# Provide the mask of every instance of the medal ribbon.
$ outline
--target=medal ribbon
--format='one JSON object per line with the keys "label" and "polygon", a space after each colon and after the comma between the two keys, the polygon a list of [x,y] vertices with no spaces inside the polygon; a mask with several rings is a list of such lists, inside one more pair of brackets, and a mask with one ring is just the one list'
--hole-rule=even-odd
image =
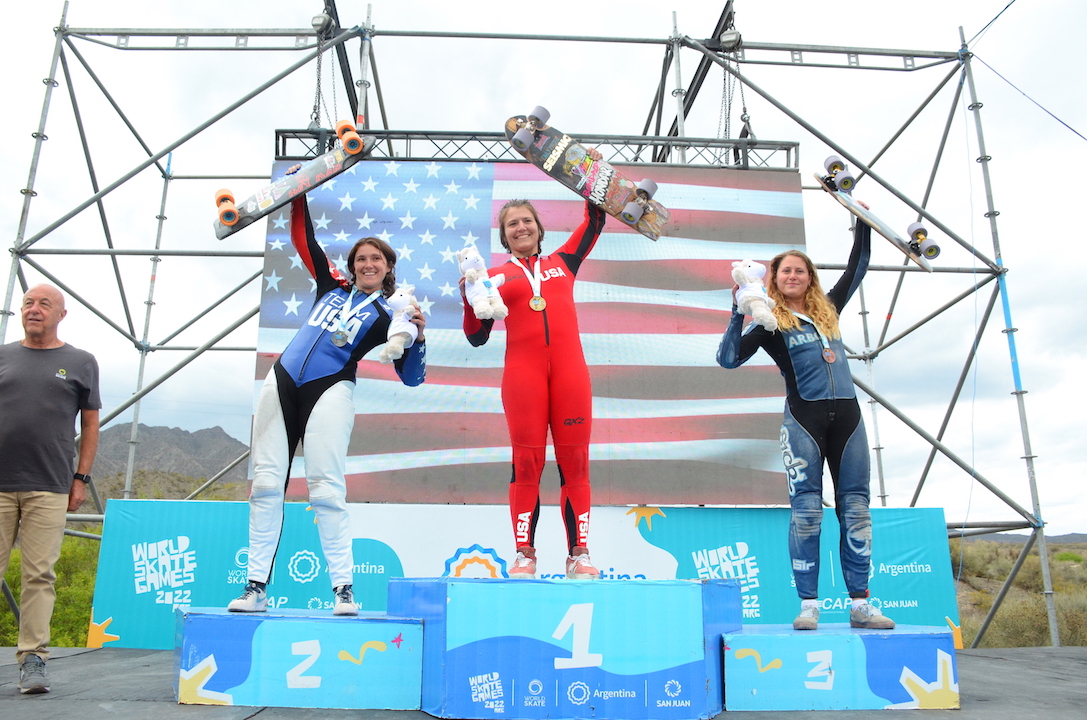
{"label": "medal ribbon", "polygon": [[542,283],[541,258],[537,255],[537,262],[532,272],[517,258],[512,256],[511,261],[520,267],[530,282],[534,297],[542,297]]}
{"label": "medal ribbon", "polygon": [[[357,286],[353,285],[349,294],[337,317],[334,333],[343,331],[346,321],[351,315],[352,308],[351,303],[353,298],[357,291]],[[383,293],[380,288],[369,295],[366,300],[356,307],[356,311],[363,309],[373,302]]]}
{"label": "medal ribbon", "polygon": [[824,356],[826,356],[826,352],[831,351],[829,339],[823,333],[818,326],[812,319],[801,313],[795,311],[791,311],[794,316],[811,324],[818,334],[824,350]]}

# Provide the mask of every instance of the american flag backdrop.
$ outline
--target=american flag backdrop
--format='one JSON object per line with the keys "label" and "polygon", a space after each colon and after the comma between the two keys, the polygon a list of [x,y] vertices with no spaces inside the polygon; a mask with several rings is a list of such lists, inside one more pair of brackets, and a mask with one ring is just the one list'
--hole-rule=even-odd
{"label": "american flag backdrop", "polygon": [[[599,242],[579,272],[575,289],[582,339],[592,378],[594,419],[590,454],[594,504],[756,504],[788,502],[777,441],[784,400],[784,382],[768,357],[760,352],[743,368],[727,371],[717,366],[714,354],[731,314],[731,261],[747,258],[765,262],[784,249],[804,246],[800,176],[791,172],[638,165],[620,168],[635,181],[648,174],[661,186],[657,197],[673,214],[665,236],[655,243],[609,217]],[[510,198],[529,198],[538,207],[546,234],[543,253],[556,250],[584,217],[584,201],[528,163],[485,163],[377,160],[361,162],[308,195],[318,241],[341,270],[353,242],[370,235],[385,239],[398,252],[397,280],[411,285],[427,317],[428,381],[417,389],[401,386],[392,367],[376,362],[376,351],[359,363],[355,399],[357,414],[347,465],[350,502],[506,503],[512,454],[500,398],[505,332],[500,320],[487,345],[473,349],[464,337],[455,251],[474,242],[493,267],[506,261],[495,226],[499,208]],[[257,363],[258,386],[305,318],[314,300],[314,284],[289,241],[287,208],[269,215]],[[558,503],[558,475],[550,448],[542,486],[542,502]],[[289,495],[305,496],[303,458],[294,463]],[[280,177],[290,163],[276,163],[272,177]]]}

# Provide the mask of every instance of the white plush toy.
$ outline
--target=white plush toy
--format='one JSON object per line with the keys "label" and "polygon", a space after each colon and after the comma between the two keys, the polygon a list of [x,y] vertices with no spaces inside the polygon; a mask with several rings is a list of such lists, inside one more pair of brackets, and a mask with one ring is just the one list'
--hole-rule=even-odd
{"label": "white plush toy", "polygon": [[393,312],[387,336],[387,342],[380,352],[378,358],[381,363],[387,364],[403,356],[405,349],[410,348],[418,337],[419,327],[409,322],[416,312],[414,305],[416,299],[413,294],[414,287],[409,285],[400,285],[387,301]]}
{"label": "white plush toy", "polygon": [[766,271],[765,266],[751,260],[732,262],[733,268],[732,275],[736,285],[736,300],[739,311],[752,317],[754,321],[773,333],[777,328],[777,321],[771,310],[775,305],[775,301],[767,295],[763,281]]}
{"label": "white plush toy", "polygon": [[460,269],[465,279],[465,294],[477,319],[504,319],[509,313],[497,289],[504,283],[504,275],[500,274],[489,278],[485,261],[474,244],[466,246],[456,253]]}

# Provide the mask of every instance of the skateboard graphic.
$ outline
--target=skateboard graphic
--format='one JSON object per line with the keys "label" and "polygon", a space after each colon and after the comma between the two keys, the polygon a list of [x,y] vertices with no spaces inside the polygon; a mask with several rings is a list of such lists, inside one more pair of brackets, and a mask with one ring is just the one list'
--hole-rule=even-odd
{"label": "skateboard graphic", "polygon": [[843,159],[835,154],[825,159],[824,166],[827,176],[814,175],[821,187],[829,193],[854,215],[892,243],[896,247],[925,271],[932,272],[932,267],[928,261],[937,257],[940,253],[940,248],[928,235],[927,228],[920,222],[912,223],[907,230],[908,240],[902,238],[888,225],[878,218],[851,196],[851,192],[855,184],[855,180]]}
{"label": "skateboard graphic", "polygon": [[506,121],[505,129],[508,140],[527,160],[551,177],[650,239],[657,241],[670,217],[668,209],[652,199],[657,190],[657,184],[648,178],[637,184],[628,179],[608,162],[589,158],[587,148],[569,136],[546,124],[550,115],[546,109],[538,106],[527,116],[513,116]]}
{"label": "skateboard graphic", "polygon": [[233,194],[227,189],[220,189],[214,197],[219,216],[214,223],[216,237],[221,240],[235,233],[346,170],[369,155],[376,143],[373,137],[360,138],[352,121],[344,120],[337,124],[336,133],[341,145],[302,165],[299,169],[266,186],[241,203],[235,204]]}

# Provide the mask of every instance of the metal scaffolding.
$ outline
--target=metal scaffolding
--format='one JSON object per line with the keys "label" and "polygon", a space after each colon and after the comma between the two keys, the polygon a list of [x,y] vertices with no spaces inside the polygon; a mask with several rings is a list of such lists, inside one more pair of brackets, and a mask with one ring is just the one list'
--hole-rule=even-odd
{"label": "metal scaffolding", "polygon": [[[599,147],[609,161],[799,171],[799,143],[756,140],[745,115],[739,138],[694,138],[685,136],[684,123],[714,65],[735,79],[742,91],[754,93],[849,161],[860,177],[880,186],[974,257],[976,267],[938,267],[937,272],[971,276],[971,286],[889,338],[900,289],[919,269],[910,265],[872,265],[871,272],[894,275],[897,285],[886,312],[873,312],[862,295],[865,347],[849,351],[865,363],[870,377],[854,381],[871,400],[879,495],[886,500],[876,407],[894,416],[930,445],[927,463],[918,478],[910,506],[916,505],[936,456],[940,454],[1019,515],[1019,521],[949,522],[949,536],[960,537],[1013,529],[1029,529],[1032,533],[1001,593],[1001,600],[1034,543],[1039,549],[1052,644],[1059,645],[1052,586],[1016,348],[992,190],[979,101],[971,70],[972,54],[966,44],[951,52],[748,42],[735,27],[732,0],[728,1],[708,38],[696,39],[673,30],[669,37],[645,38],[377,30],[369,17],[360,25],[343,29],[333,0],[325,0],[325,20],[308,29],[188,29],[74,28],[66,26],[67,4],[55,32],[55,43],[18,226],[0,320],[0,340],[5,338],[17,281],[25,292],[24,267],[32,267],[92,313],[112,332],[131,343],[140,360],[131,398],[102,416],[103,425],[131,406],[134,412],[124,495],[130,497],[137,444],[140,400],[208,350],[254,353],[255,348],[219,344],[258,314],[258,308],[247,310],[196,345],[177,345],[170,342],[213,311],[246,296],[261,277],[260,251],[178,249],[161,247],[170,191],[174,181],[215,180],[267,180],[266,176],[172,175],[170,156],[219,121],[326,54],[334,56],[351,112],[365,117],[363,132],[379,139],[374,157],[500,162],[520,160],[500,132],[399,131],[388,128],[385,98],[377,72],[375,39],[395,37],[490,41],[628,44],[659,48],[662,55],[661,71],[641,136],[582,135],[578,138]],[[120,52],[275,53],[293,56],[277,73],[171,143],[154,150],[123,111],[79,48],[91,44]],[[940,74],[931,92],[873,159],[867,162],[819,131],[816,125],[751,81],[742,68],[757,65],[878,71],[912,75],[928,70]],[[943,442],[949,423],[999,300],[1013,373],[1026,475],[1033,507],[1024,508]],[[985,298],[985,309],[938,428],[927,429],[875,390],[870,376],[876,359],[935,318],[975,295]],[[991,251],[972,245],[927,207],[955,111],[966,91],[985,185]],[[91,193],[33,235],[27,233],[51,104],[58,89],[69,97]],[[160,259],[170,257],[235,258],[252,264],[244,279],[218,299],[207,298],[189,320],[156,342],[149,336]],[[873,167],[925,109],[940,99],[950,99],[950,108],[924,196],[918,202],[892,184]],[[147,158],[101,187],[84,126],[71,65],[77,63],[91,80],[90,90],[106,101],[143,150]],[[104,199],[119,188],[148,181],[152,167],[162,187],[153,250],[116,247]],[[110,313],[80,295],[74,282],[50,268],[53,257],[108,255],[121,311]],[[275,131],[276,159],[307,158],[326,150],[335,134],[315,123],[306,129]],[[117,258],[140,255],[152,260],[142,329],[137,329],[134,291],[124,282]],[[50,243],[74,217],[96,208],[102,235],[78,244]],[[152,380],[144,377],[148,354],[167,350],[186,352],[184,359]],[[691,80],[684,86],[679,68],[681,54],[697,64]],[[193,498],[246,458],[245,454],[189,496]],[[376,100],[383,128],[371,127],[370,100]],[[998,600],[974,642],[976,647],[1000,605]],[[95,491],[96,515],[79,516],[81,520],[100,518],[104,511]],[[351,64],[350,48],[357,45],[357,63]],[[887,319],[870,325],[870,317]]]}

